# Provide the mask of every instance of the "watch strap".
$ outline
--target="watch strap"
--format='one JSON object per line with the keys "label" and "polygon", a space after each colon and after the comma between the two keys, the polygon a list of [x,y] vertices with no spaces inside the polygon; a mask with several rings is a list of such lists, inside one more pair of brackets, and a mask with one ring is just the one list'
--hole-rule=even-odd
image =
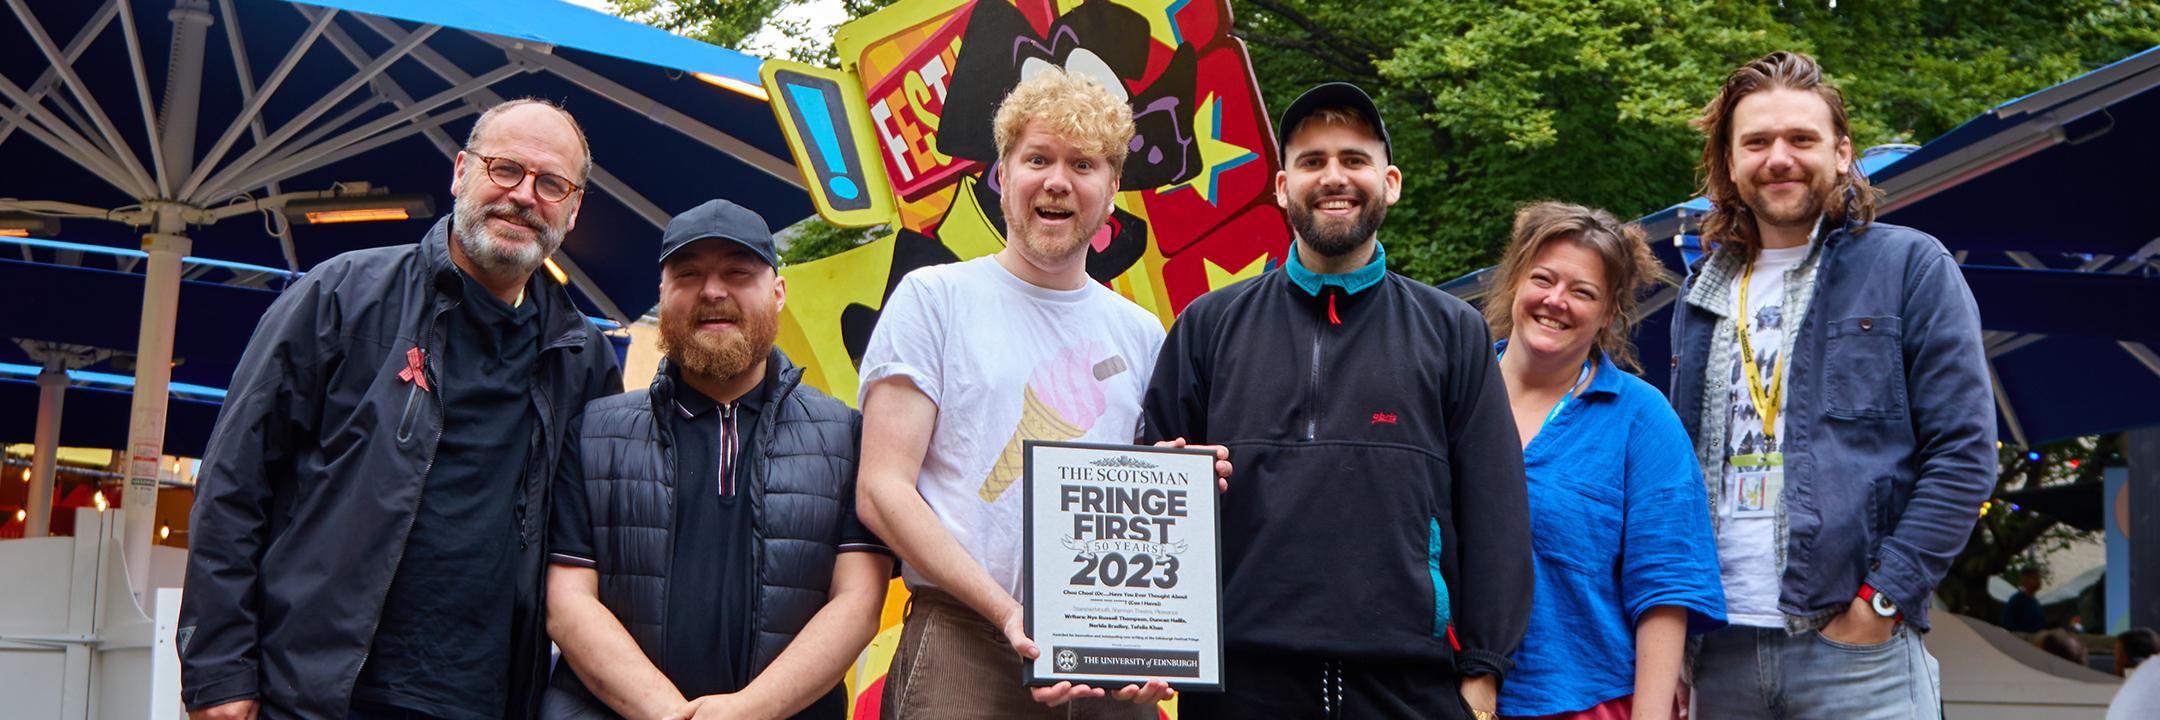
{"label": "watch strap", "polygon": [[1869,603],[1871,609],[1880,616],[1887,617],[1902,621],[1902,612],[1887,595],[1878,591],[1870,585],[1863,583],[1857,594],[1858,598]]}

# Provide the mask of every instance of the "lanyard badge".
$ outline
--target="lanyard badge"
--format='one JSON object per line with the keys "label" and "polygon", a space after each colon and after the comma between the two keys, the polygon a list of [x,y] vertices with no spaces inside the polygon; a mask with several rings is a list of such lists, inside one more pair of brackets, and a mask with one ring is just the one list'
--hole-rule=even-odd
{"label": "lanyard badge", "polygon": [[1751,345],[1748,291],[1753,264],[1750,260],[1742,275],[1738,289],[1739,315],[1736,326],[1744,378],[1751,402],[1762,422],[1762,441],[1755,452],[1732,455],[1727,460],[1733,470],[1736,487],[1731,489],[1736,517],[1768,517],[1776,514],[1774,505],[1782,490],[1782,457],[1776,437],[1776,419],[1782,405],[1785,376],[1783,372],[1784,358],[1780,354],[1770,369],[1771,380],[1766,388]]}

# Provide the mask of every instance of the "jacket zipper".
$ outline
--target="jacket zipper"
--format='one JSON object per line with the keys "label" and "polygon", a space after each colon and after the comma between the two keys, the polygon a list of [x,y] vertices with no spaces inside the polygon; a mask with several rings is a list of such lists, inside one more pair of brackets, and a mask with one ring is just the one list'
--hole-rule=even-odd
{"label": "jacket zipper", "polygon": [[[435,438],[431,442],[423,470],[420,476],[421,490],[393,558],[391,581],[385,584],[377,603],[377,610],[368,630],[369,646],[362,653],[360,665],[346,683],[344,695],[349,710],[358,675],[371,657],[373,639],[379,630],[383,607],[395,579],[395,569],[401,562],[409,540],[410,533],[417,522],[419,503],[424,501],[425,482],[432,469],[440,443],[443,415],[446,411],[441,395],[441,385],[438,377],[433,371],[435,353],[424,352],[422,372],[435,388],[430,394],[435,397],[438,407]],[[436,310],[422,339],[421,347],[428,348],[440,326],[443,316],[463,302],[459,299],[440,309]]]}
{"label": "jacket zipper", "polygon": [[[1309,377],[1308,396],[1311,408],[1307,420],[1304,436],[1305,441],[1312,441],[1316,439],[1318,422],[1320,418],[1321,408],[1320,386],[1322,359],[1322,339],[1327,327],[1315,321],[1311,346],[1311,363]],[[1330,292],[1324,288],[1323,293]]]}

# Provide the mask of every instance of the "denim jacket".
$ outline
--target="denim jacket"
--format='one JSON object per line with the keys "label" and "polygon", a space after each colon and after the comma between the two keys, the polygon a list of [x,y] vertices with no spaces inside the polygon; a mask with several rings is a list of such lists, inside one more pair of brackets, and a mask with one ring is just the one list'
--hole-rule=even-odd
{"label": "denim jacket", "polygon": [[[1997,472],[1994,407],[1977,306],[1951,255],[1936,238],[1909,228],[1878,222],[1825,229],[1810,257],[1788,280],[1789,307],[1806,307],[1797,331],[1788,334],[1784,440],[1785,474],[1777,524],[1782,541],[1780,607],[1793,631],[1820,627],[1850,604],[1863,582],[1889,597],[1913,626],[1926,631],[1929,597],[1969,538],[1980,505],[1992,492]],[[1726,374],[1734,334],[1730,288],[1745,264],[1736,252],[1720,250],[1707,254],[1689,271],[1672,323],[1672,403],[1698,449],[1713,509],[1721,496]]]}

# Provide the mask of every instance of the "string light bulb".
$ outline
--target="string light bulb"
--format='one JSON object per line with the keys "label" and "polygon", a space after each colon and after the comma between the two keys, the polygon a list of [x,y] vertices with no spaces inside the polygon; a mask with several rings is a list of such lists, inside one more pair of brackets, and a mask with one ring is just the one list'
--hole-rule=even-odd
{"label": "string light bulb", "polygon": [[98,492],[94,494],[94,501],[95,509],[100,513],[105,512],[108,508],[110,504],[102,492]]}

